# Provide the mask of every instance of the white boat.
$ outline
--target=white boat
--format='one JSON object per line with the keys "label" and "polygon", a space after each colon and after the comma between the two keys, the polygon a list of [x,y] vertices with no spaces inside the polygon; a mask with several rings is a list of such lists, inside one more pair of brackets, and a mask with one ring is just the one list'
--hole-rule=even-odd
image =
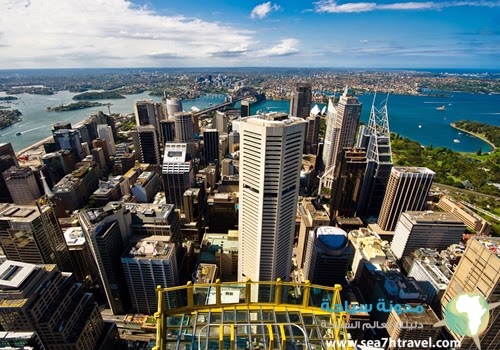
{"label": "white boat", "polygon": [[418,128],[422,128],[422,125],[418,125]]}
{"label": "white boat", "polygon": [[460,143],[460,140],[458,139],[454,139],[453,142],[456,143]]}

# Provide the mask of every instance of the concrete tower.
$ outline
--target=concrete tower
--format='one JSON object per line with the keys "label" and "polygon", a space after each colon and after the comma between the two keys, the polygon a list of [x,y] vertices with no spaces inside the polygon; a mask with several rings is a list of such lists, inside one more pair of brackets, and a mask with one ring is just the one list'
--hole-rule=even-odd
{"label": "concrete tower", "polygon": [[297,83],[294,88],[291,98],[290,103],[290,114],[291,116],[305,119],[309,114],[311,107],[312,93],[310,84],[306,83]]}
{"label": "concrete tower", "polygon": [[424,209],[425,202],[433,180],[435,173],[429,169],[424,167],[394,167],[391,172],[381,210],[377,223],[384,231],[393,231],[400,216],[404,211],[420,211]]}
{"label": "concrete tower", "polygon": [[106,124],[101,124],[97,125],[97,131],[99,138],[105,140],[109,154],[110,155],[115,155],[116,151],[116,148],[112,130],[111,126],[110,126]]}
{"label": "concrete tower", "polygon": [[375,102],[376,96],[374,96],[368,126],[362,126],[359,132],[356,147],[366,149],[368,162],[358,207],[357,215],[365,217],[372,216],[377,217],[380,211],[384,197],[388,180],[393,166],[390,139],[389,123],[387,105],[387,98],[384,100],[379,108],[375,107]]}
{"label": "concrete tower", "polygon": [[179,112],[174,114],[175,128],[175,141],[178,143],[187,143],[187,151],[190,156],[194,157],[195,152],[194,139],[194,131],[192,113],[184,112]]}
{"label": "concrete tower", "polygon": [[[268,116],[244,118],[240,123],[239,130],[241,137],[240,152],[240,200],[239,223],[240,234],[239,247],[239,280],[249,278],[255,281],[270,281],[278,279],[288,280],[290,273],[300,175],[302,151],[305,129],[305,120],[298,118],[290,118],[278,121]],[[269,296],[269,292],[260,289],[258,298],[263,300]],[[255,300],[258,295],[252,295]]]}

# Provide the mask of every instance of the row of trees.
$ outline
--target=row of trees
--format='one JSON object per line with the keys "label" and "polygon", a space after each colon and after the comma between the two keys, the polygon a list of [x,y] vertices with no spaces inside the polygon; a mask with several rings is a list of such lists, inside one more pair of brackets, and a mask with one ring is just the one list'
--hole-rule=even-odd
{"label": "row of trees", "polygon": [[474,133],[483,135],[498,148],[500,147],[500,127],[492,125],[484,124],[479,122],[464,120],[455,123],[456,126],[460,128],[468,131]]}

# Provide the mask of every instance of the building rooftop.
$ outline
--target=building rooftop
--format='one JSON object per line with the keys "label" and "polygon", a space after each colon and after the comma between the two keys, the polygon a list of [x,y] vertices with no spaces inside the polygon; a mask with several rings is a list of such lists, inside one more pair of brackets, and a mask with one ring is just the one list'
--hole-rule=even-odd
{"label": "building rooftop", "polygon": [[68,248],[79,246],[81,246],[86,243],[85,242],[86,240],[83,231],[81,227],[69,227],[64,233],[64,237],[66,241]]}
{"label": "building rooftop", "polygon": [[166,163],[183,163],[187,161],[187,144],[185,143],[167,143],[165,146],[164,157],[163,162]]}
{"label": "building rooftop", "polygon": [[421,211],[407,211],[401,214],[410,219],[414,224],[443,224],[447,225],[451,224],[456,225],[461,225],[465,226],[462,220],[456,217],[453,213],[445,212]]}
{"label": "building rooftop", "polygon": [[0,265],[0,288],[4,289],[15,288],[19,288],[32,272],[36,269],[36,265],[11,260],[7,260]]}
{"label": "building rooftop", "polygon": [[168,259],[172,256],[175,246],[173,243],[170,243],[170,236],[151,236],[150,237],[144,238],[135,242],[130,245],[129,249],[125,252],[124,257],[135,258],[162,259]]}
{"label": "building rooftop", "polygon": [[196,272],[194,274],[195,283],[197,283],[206,284],[215,282],[215,279],[217,271],[217,266],[214,264],[208,264],[200,263],[197,268]]}
{"label": "building rooftop", "polygon": [[328,248],[337,250],[345,247],[348,241],[347,237],[347,233],[343,230],[339,228],[330,226],[321,226],[316,229],[316,236],[318,240]]}
{"label": "building rooftop", "polygon": [[483,237],[475,236],[473,239],[477,241],[492,252],[495,255],[500,259],[500,237]]}
{"label": "building rooftop", "polygon": [[135,185],[140,186],[144,186],[146,182],[148,182],[154,175],[154,173],[149,171],[146,171],[139,175],[135,183]]}
{"label": "building rooftop", "polygon": [[400,167],[396,166],[392,168],[392,172],[397,173],[405,173],[424,174],[436,174],[433,171],[425,167]]}
{"label": "building rooftop", "polygon": [[[390,312],[392,316],[394,316],[400,320],[402,324],[411,325],[414,321],[418,324],[425,325],[433,325],[439,321],[439,319],[435,313],[430,306],[420,304],[410,303],[403,305],[403,312],[399,314],[394,310]],[[413,309],[420,305],[424,306],[424,312],[422,313],[409,312],[405,312],[406,309],[408,304]]]}
{"label": "building rooftop", "polygon": [[242,118],[241,121],[242,122],[269,127],[284,127],[289,125],[305,123],[306,121],[301,118],[297,118],[289,116],[286,114],[277,112],[267,113],[268,114],[250,116],[245,118]]}

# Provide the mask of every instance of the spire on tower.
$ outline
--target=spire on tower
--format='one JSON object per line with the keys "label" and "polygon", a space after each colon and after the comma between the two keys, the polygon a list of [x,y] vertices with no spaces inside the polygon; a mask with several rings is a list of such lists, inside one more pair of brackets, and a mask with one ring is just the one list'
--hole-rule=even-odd
{"label": "spire on tower", "polygon": [[50,199],[54,197],[54,195],[49,186],[43,173],[43,171],[40,171],[40,178],[42,182],[44,190],[45,195]]}

